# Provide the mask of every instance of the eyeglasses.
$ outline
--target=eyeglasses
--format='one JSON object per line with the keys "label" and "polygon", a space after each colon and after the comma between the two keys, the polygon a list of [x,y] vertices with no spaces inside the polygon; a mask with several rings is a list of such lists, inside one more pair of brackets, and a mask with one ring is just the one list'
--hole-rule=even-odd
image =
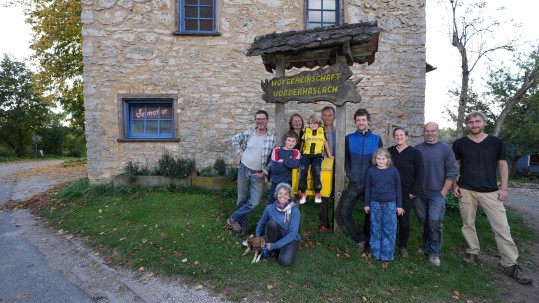
{"label": "eyeglasses", "polygon": [[266,118],[257,118],[254,120],[258,121],[263,122],[261,121],[265,121],[268,119]]}

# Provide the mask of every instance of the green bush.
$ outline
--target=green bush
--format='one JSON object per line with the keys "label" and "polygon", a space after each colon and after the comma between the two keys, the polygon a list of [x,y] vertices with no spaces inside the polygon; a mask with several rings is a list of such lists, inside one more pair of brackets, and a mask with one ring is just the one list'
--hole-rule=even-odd
{"label": "green bush", "polygon": [[0,157],[16,157],[16,155],[15,150],[4,146],[0,145]]}
{"label": "green bush", "polygon": [[212,173],[212,169],[211,166],[206,166],[208,167],[204,167],[199,170],[198,175],[201,176],[208,177],[212,177],[216,175]]}
{"label": "green bush", "polygon": [[216,159],[213,167],[217,172],[219,176],[225,176],[227,172],[227,167],[225,162],[223,158],[220,157]]}
{"label": "green bush", "polygon": [[161,157],[158,162],[158,167],[156,168],[155,175],[159,175],[173,177],[182,178],[190,175],[195,169],[196,164],[195,160],[187,159],[175,159],[172,155],[167,152],[165,152]]}

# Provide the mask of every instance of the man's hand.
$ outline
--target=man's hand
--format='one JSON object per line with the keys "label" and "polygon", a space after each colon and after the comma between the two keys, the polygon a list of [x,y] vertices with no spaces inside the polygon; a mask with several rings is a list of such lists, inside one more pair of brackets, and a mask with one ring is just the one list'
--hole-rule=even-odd
{"label": "man's hand", "polygon": [[455,196],[455,197],[459,198],[463,196],[462,195],[460,192],[460,189],[458,185],[454,184],[453,187],[453,192]]}
{"label": "man's hand", "polygon": [[506,189],[499,189],[498,192],[498,199],[501,201],[506,201],[506,200],[508,197],[508,193]]}

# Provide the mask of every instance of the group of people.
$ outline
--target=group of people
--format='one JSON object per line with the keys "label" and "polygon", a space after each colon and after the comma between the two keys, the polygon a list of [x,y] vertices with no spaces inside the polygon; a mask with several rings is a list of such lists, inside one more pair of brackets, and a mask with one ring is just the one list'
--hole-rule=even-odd
{"label": "group of people", "polygon": [[[463,221],[462,232],[468,246],[462,261],[471,264],[478,264],[480,247],[475,228],[475,219],[478,204],[483,208],[494,233],[504,272],[523,284],[533,283],[517,263],[518,251],[512,239],[503,203],[507,198],[508,167],[502,139],[484,133],[486,115],[474,111],[464,118],[469,134],[455,141],[452,146],[439,141],[440,130],[438,124],[431,122],[425,124],[423,129],[424,141],[413,147],[408,144],[409,134],[405,128],[398,127],[393,130],[394,145],[384,150],[381,136],[374,133],[368,128],[372,118],[366,109],[359,109],[353,115],[356,131],[345,136],[345,171],[349,181],[343,192],[334,214],[337,224],[346,228],[358,250],[381,262],[382,268],[387,269],[394,258],[395,244],[401,257],[408,258],[408,241],[410,233],[410,214],[413,207],[419,222],[423,245],[417,252],[427,257],[432,266],[440,266],[446,196],[451,189],[458,199],[461,216]],[[256,236],[266,235],[267,249],[273,252],[281,265],[290,265],[294,262],[301,237],[299,233],[301,215],[295,203],[291,186],[291,168],[300,168],[299,203],[305,203],[305,196],[307,169],[311,166],[314,182],[315,202],[320,204],[320,232],[330,229],[328,210],[330,197],[320,197],[320,163],[324,156],[332,158],[335,153],[335,141],[337,134],[334,128],[335,110],[331,107],[324,107],[321,120],[311,115],[306,129],[300,114],[293,114],[289,122],[290,130],[283,139],[283,146],[275,148],[275,135],[267,129],[268,113],[260,109],[255,115],[256,125],[232,138],[233,146],[241,158],[238,173],[238,197],[236,209],[226,221],[237,234],[245,234],[248,226],[247,215],[259,204],[262,197],[266,175],[271,173],[271,198],[256,228]],[[362,196],[364,215],[363,228],[357,225],[353,214],[355,206]],[[497,184],[497,170],[500,176],[500,185]]]}

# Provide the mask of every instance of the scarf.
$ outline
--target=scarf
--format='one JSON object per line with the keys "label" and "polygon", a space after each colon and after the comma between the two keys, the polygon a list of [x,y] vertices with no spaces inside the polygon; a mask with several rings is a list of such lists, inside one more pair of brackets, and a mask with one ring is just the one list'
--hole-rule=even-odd
{"label": "scarf", "polygon": [[292,209],[295,205],[294,202],[291,202],[287,205],[285,207],[281,206],[279,202],[277,200],[274,204],[276,205],[276,210],[284,213],[284,223],[286,223],[290,222],[290,217]]}

